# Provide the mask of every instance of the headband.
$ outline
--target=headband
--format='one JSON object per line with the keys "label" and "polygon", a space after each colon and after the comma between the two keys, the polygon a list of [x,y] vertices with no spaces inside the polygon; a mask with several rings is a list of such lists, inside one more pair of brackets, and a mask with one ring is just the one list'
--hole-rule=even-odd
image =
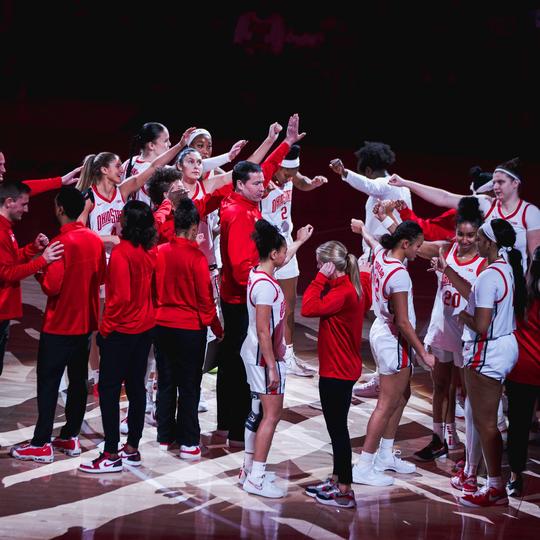
{"label": "headband", "polygon": [[190,135],[187,141],[187,146],[190,146],[193,141],[196,137],[200,135],[204,135],[211,139],[212,138],[210,132],[205,129],[200,128],[195,130],[194,130]]}
{"label": "headband", "polygon": [[519,182],[523,181],[514,173],[506,169],[501,167],[497,167],[494,171],[495,172],[501,172],[506,174],[515,180]]}
{"label": "headband", "polygon": [[300,166],[300,162],[299,157],[297,159],[291,160],[284,159],[281,163],[281,167],[288,168],[297,168]]}
{"label": "headband", "polygon": [[[495,235],[490,221],[483,224],[479,229],[483,232],[488,239],[497,244],[496,236]],[[508,261],[507,255],[513,248],[513,246],[501,246],[498,251],[498,254],[504,258],[507,263]]]}

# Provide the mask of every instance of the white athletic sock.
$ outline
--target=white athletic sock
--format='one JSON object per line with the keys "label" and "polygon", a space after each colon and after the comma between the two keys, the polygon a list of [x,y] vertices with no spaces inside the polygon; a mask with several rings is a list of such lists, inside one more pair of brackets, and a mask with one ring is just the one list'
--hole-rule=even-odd
{"label": "white athletic sock", "polygon": [[284,355],[284,359],[287,360],[291,359],[291,358],[294,354],[294,348],[293,344],[288,344],[290,345],[286,345],[286,350]]}
{"label": "white athletic sock", "polygon": [[443,441],[444,439],[444,423],[439,423],[433,422],[433,433],[439,436],[440,440]]}
{"label": "white athletic sock", "polygon": [[372,465],[374,458],[375,454],[366,452],[367,451],[362,451],[359,457],[359,464],[363,465],[368,464]]}
{"label": "white athletic sock", "polygon": [[394,441],[394,439],[389,439],[381,438],[378,452],[380,457],[385,458],[392,457],[392,452]]}
{"label": "white athletic sock", "polygon": [[488,482],[488,487],[492,487],[501,490],[503,487],[503,483],[502,478],[501,476],[493,477],[488,476],[487,478]]}
{"label": "white athletic sock", "polygon": [[256,483],[260,483],[262,480],[265,473],[265,468],[266,464],[265,462],[261,462],[253,461],[251,470],[250,475],[252,481]]}
{"label": "white athletic sock", "polygon": [[454,435],[457,433],[456,424],[457,423],[453,422],[445,425],[447,431],[453,434]]}
{"label": "white athletic sock", "polygon": [[465,401],[465,416],[466,438],[466,463],[465,474],[468,476],[477,474],[477,470],[482,454],[480,438],[477,430],[474,425],[472,410],[468,396]]}
{"label": "white athletic sock", "polygon": [[244,452],[244,459],[243,468],[247,473],[251,472],[253,463],[253,453]]}

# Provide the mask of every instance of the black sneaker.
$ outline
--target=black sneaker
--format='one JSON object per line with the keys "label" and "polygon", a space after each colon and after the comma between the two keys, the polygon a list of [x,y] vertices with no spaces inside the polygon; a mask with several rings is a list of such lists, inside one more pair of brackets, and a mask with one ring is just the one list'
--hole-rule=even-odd
{"label": "black sneaker", "polygon": [[521,474],[517,474],[515,481],[508,481],[506,485],[506,491],[508,496],[516,498],[521,498],[523,491],[523,479]]}
{"label": "black sneaker", "polygon": [[424,448],[419,451],[414,453],[415,458],[420,461],[432,461],[438,458],[448,455],[448,447],[446,441],[441,441],[438,435],[434,434],[432,436],[432,441]]}

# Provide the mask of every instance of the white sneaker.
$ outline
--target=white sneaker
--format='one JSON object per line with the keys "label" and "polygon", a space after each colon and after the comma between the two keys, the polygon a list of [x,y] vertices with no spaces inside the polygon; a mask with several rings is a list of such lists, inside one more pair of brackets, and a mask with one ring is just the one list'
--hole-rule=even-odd
{"label": "white sneaker", "polygon": [[376,398],[379,396],[379,392],[380,388],[378,375],[372,378],[371,380],[366,383],[361,384],[353,388],[353,395],[357,397],[370,398]]}
{"label": "white sneaker", "polygon": [[243,488],[246,492],[257,495],[269,498],[280,498],[284,497],[286,493],[275,485],[275,484],[269,481],[266,476],[267,475],[263,476],[262,481],[257,482],[252,480],[251,474],[248,474],[246,479],[243,484]]}
{"label": "white sneaker", "polygon": [[202,390],[201,390],[199,403],[198,406],[198,412],[207,412],[209,408],[208,404],[203,394]]}
{"label": "white sneaker", "polygon": [[461,420],[465,418],[465,412],[463,408],[463,407],[458,400],[456,400],[455,409],[455,418],[459,419]]}
{"label": "white sneaker", "polygon": [[[248,471],[242,467],[241,466],[240,471],[238,478],[238,483],[243,485],[250,471]],[[275,472],[271,471],[265,471],[265,475],[266,479],[270,482],[274,482],[277,478],[277,476]]]}
{"label": "white sneaker", "polygon": [[287,358],[284,359],[287,367],[287,374],[289,374],[301,377],[314,377],[314,372],[305,370],[298,362],[297,359],[293,354]]}
{"label": "white sneaker", "polygon": [[394,450],[392,454],[382,457],[379,450],[377,453],[374,460],[374,469],[381,472],[388,470],[404,474],[410,474],[416,472],[416,465],[407,461],[405,461],[400,458],[401,452],[400,450]]}
{"label": "white sneaker", "polygon": [[394,478],[383,473],[375,469],[372,463],[365,463],[358,461],[352,468],[353,483],[363,484],[380,487],[389,486],[394,484]]}
{"label": "white sneaker", "polygon": [[201,451],[200,446],[190,446],[180,445],[180,451],[179,456],[181,459],[192,460],[197,460],[201,458]]}
{"label": "white sneaker", "polygon": [[453,450],[459,448],[461,444],[458,432],[450,429],[450,426],[446,426],[445,431],[445,438],[449,450]]}
{"label": "white sneaker", "polygon": [[120,423],[120,433],[124,435],[126,435],[129,433],[128,422],[128,418],[127,413],[125,417]]}
{"label": "white sneaker", "polygon": [[284,358],[287,368],[287,373],[298,376],[303,377],[312,377],[317,371],[301,361],[296,355],[293,348],[288,346],[285,354]]}

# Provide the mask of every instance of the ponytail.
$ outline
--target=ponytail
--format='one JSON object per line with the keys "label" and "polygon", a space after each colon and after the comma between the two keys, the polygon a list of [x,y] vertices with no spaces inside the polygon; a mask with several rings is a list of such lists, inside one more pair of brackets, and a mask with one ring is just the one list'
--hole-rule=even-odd
{"label": "ponytail", "polygon": [[527,301],[527,288],[525,278],[523,273],[522,258],[521,252],[514,248],[516,237],[516,233],[513,227],[508,221],[501,219],[493,219],[490,223],[496,242],[497,248],[506,248],[508,255],[508,261],[512,268],[514,279],[514,311],[516,318],[521,319],[524,317]]}
{"label": "ponytail", "polygon": [[101,170],[102,167],[108,167],[112,161],[119,158],[116,154],[108,152],[100,152],[102,153],[88,155],[84,158],[83,165],[79,180],[76,186],[81,192],[88,190],[91,186],[97,184],[102,175]]}
{"label": "ponytail", "polygon": [[357,293],[359,299],[362,295],[362,290],[360,278],[360,273],[358,267],[358,260],[356,256],[351,253],[347,253],[347,267],[346,272]]}
{"label": "ponytail", "polygon": [[379,243],[386,249],[393,249],[403,239],[413,242],[421,235],[423,234],[423,230],[417,223],[410,220],[406,220],[399,224],[393,233],[389,233],[382,236]]}

